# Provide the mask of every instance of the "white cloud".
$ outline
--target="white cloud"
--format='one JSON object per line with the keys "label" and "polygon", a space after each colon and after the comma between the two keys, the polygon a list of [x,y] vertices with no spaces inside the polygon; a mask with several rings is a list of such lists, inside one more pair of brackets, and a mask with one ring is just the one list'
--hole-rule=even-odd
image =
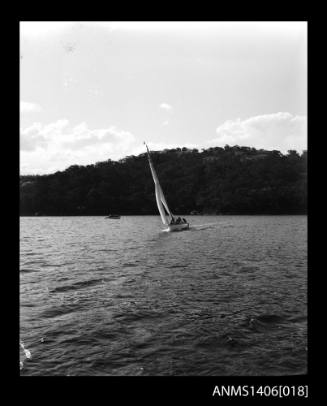
{"label": "white cloud", "polygon": [[166,103],[161,103],[160,106],[160,108],[167,111],[171,111],[172,110],[172,106],[170,104]]}
{"label": "white cloud", "polygon": [[[63,119],[45,125],[38,122],[21,130],[20,142],[21,148],[21,172],[26,174],[41,173],[49,173],[59,170],[63,170],[73,164],[84,165],[91,164],[109,159],[117,160],[130,155],[137,155],[145,152],[144,145],[130,132],[111,125],[107,128],[91,129],[84,121],[72,127],[67,119]],[[148,143],[150,150],[160,150],[180,147],[195,148],[207,148],[211,146],[237,145],[254,147],[258,149],[262,148],[270,150],[276,149],[285,153],[288,149],[295,149],[301,151],[307,148],[306,141],[306,117],[279,112],[279,113],[256,116],[243,120],[239,119],[229,120],[225,122],[216,129],[217,137],[203,142],[199,145],[190,143],[186,144],[165,142]]]}
{"label": "white cloud", "polygon": [[47,143],[47,142],[43,134],[41,134],[40,129],[40,124],[38,123],[34,123],[33,125],[21,131],[20,136],[20,149],[23,151],[32,151],[39,146],[40,147],[46,147]]}
{"label": "white cloud", "polygon": [[90,146],[90,147],[101,144],[106,144],[109,149],[113,152],[121,152],[128,151],[130,145],[134,142],[135,138],[133,134],[127,131],[122,130],[112,126],[106,129],[88,129],[86,123],[82,123],[74,127],[69,135],[68,141],[64,141],[63,145],[67,148],[73,150],[79,150]]}
{"label": "white cloud", "polygon": [[88,128],[87,124],[83,122],[73,127],[69,127],[69,121],[64,119],[45,125],[39,123],[35,123],[29,127],[21,130],[20,140],[21,152],[21,171],[25,173],[48,173],[58,170],[62,170],[73,164],[84,165],[110,159],[116,160],[130,154],[135,146],[135,136],[130,132],[111,126],[107,128],[93,129]]}
{"label": "white cloud", "polygon": [[289,149],[296,149],[300,151],[307,148],[307,121],[306,116],[293,115],[287,112],[278,112],[278,113],[255,116],[244,120],[239,119],[226,121],[216,129],[217,137],[206,142],[206,145],[212,145],[223,146],[226,144],[233,145],[237,144],[241,146],[249,146],[257,148],[262,148],[271,150],[276,149],[285,152]]}
{"label": "white cloud", "polygon": [[21,101],[20,104],[20,112],[23,113],[31,113],[38,112],[42,111],[42,109],[40,105],[35,103]]}

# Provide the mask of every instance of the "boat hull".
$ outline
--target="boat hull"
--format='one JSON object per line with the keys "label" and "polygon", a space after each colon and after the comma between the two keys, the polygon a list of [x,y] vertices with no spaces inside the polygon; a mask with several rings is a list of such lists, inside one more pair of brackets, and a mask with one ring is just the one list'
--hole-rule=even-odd
{"label": "boat hull", "polygon": [[189,224],[187,223],[183,223],[179,224],[169,224],[168,227],[169,231],[181,231],[189,229]]}

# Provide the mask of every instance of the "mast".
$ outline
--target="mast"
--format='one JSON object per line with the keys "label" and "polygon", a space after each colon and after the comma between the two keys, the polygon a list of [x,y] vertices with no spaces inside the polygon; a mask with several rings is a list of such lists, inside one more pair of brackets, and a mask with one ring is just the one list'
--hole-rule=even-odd
{"label": "mast", "polygon": [[165,208],[167,212],[171,219],[173,219],[173,216],[169,208],[160,185],[159,180],[152,161],[148,147],[144,141],[144,143],[147,149],[148,160],[149,162],[150,168],[155,185],[155,192],[156,200],[158,208],[163,224],[167,225],[168,223],[166,216],[165,209],[164,211]]}

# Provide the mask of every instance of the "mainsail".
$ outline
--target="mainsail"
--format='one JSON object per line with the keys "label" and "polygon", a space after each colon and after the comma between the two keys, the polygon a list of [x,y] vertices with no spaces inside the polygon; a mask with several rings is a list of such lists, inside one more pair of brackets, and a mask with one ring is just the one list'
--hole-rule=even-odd
{"label": "mainsail", "polygon": [[152,175],[155,185],[155,192],[156,200],[158,208],[163,224],[168,225],[168,221],[166,216],[165,209],[170,218],[173,219],[173,216],[169,208],[164,196],[162,189],[160,185],[159,180],[152,162],[149,150],[146,144],[144,143],[146,145],[148,156],[149,163]]}

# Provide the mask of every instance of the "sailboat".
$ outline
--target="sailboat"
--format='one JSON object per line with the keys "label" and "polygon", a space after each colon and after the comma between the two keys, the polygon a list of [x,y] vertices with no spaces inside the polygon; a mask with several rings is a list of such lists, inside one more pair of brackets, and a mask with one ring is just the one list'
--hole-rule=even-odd
{"label": "sailboat", "polygon": [[156,200],[161,219],[163,224],[168,226],[167,231],[180,231],[189,229],[189,223],[185,219],[181,220],[180,218],[175,219],[170,209],[169,208],[164,195],[158,179],[151,157],[149,149],[144,141],[145,146],[146,146],[149,164],[155,186],[155,192]]}

